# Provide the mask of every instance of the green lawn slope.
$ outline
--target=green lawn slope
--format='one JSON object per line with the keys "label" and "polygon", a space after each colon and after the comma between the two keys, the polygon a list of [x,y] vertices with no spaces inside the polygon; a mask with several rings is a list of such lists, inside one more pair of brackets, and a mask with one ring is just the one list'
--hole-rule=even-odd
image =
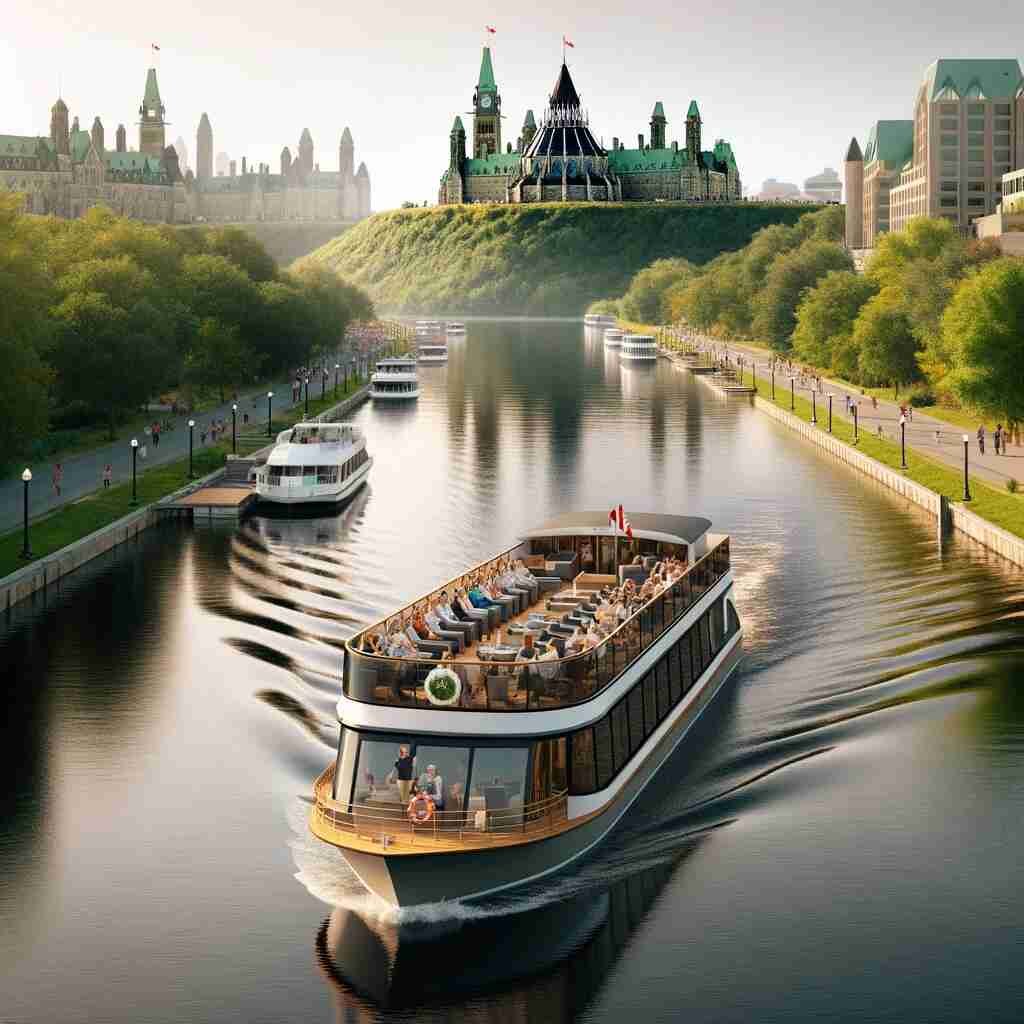
{"label": "green lawn slope", "polygon": [[379,309],[404,313],[579,315],[596,299],[624,292],[632,275],[658,258],[681,257],[702,264],[723,252],[743,248],[758,229],[775,223],[793,224],[809,207],[751,203],[715,204],[653,203],[621,204],[578,204],[484,205],[450,206],[392,211],[368,218],[311,254],[309,259],[322,261],[371,294]]}

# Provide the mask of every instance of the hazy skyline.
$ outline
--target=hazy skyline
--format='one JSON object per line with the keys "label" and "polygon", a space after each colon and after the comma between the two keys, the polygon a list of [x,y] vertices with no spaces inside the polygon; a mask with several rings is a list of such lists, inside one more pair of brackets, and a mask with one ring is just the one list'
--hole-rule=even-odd
{"label": "hazy skyline", "polygon": [[118,122],[127,125],[130,148],[137,147],[137,112],[148,66],[156,66],[168,120],[168,142],[182,135],[194,155],[198,117],[206,110],[214,130],[214,151],[276,168],[284,144],[295,154],[300,132],[308,126],[323,170],[337,169],[337,147],[344,126],[353,130],[357,162],[365,161],[372,177],[374,210],[434,200],[448,157],[448,135],[454,115],[469,112],[487,23],[499,30],[488,38],[502,100],[504,141],[515,143],[526,109],[541,113],[560,64],[563,33],[575,42],[567,57],[595,133],[608,145],[614,135],[634,144],[658,99],[665,104],[669,138],[683,138],[683,118],[691,98],[700,104],[706,139],[727,138],[734,146],[746,191],[757,191],[765,177],[801,183],[827,166],[839,168],[851,134],[863,141],[872,120],[909,117],[921,73],[937,57],[1020,57],[1014,46],[1024,15],[1001,10],[983,23],[968,24],[960,8],[919,3],[898,10],[871,3],[826,12],[787,0],[769,10],[748,0],[724,0],[709,17],[704,6],[654,3],[643,16],[621,4],[595,3],[582,13],[514,14],[492,3],[456,22],[410,1],[342,10],[313,0],[285,7],[222,0],[215,12],[185,3],[168,16],[118,0],[99,0],[77,9],[46,0],[29,8],[19,4],[0,43],[1,133],[45,134],[58,88],[85,130],[99,114],[111,142]]}

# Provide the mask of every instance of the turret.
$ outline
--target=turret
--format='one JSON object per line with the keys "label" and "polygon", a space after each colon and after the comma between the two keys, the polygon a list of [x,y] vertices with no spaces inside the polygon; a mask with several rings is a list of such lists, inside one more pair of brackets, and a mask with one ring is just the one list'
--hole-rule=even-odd
{"label": "turret", "polygon": [[688,109],[686,121],[686,145],[689,162],[698,166],[701,162],[701,119],[696,101],[692,100]]}
{"label": "turret", "polygon": [[173,183],[181,180],[181,177],[178,154],[173,146],[167,146],[162,153],[162,158],[164,169],[167,174],[169,180]]}
{"label": "turret", "polygon": [[358,201],[357,217],[361,219],[369,216],[371,211],[370,179],[365,163],[360,163],[355,179]]}
{"label": "turret", "polygon": [[863,156],[855,136],[849,145],[844,162],[845,234],[846,244],[849,249],[858,249],[863,247],[863,175],[864,169]]}
{"label": "turret", "polygon": [[312,173],[314,166],[314,146],[312,138],[308,128],[304,128],[300,138],[298,150],[298,161],[301,168],[307,175]]}
{"label": "turret", "polygon": [[71,134],[78,133],[80,130],[79,117],[75,116],[72,123],[71,130]]}
{"label": "turret", "polygon": [[50,137],[56,152],[61,155],[68,155],[70,151],[69,138],[69,118],[68,109],[62,98],[58,99],[51,109]]}
{"label": "turret", "polygon": [[126,140],[126,130],[123,123],[118,125],[116,132],[115,141],[116,151],[119,153],[123,153],[127,151]]}
{"label": "turret", "polygon": [[484,46],[479,75],[473,99],[474,121],[473,155],[478,158],[501,152],[502,145],[501,136],[500,96],[497,90],[489,47]]}
{"label": "turret", "polygon": [[344,182],[354,177],[354,143],[349,127],[344,128],[339,145],[339,172]]}
{"label": "turret", "polygon": [[666,129],[667,121],[661,101],[657,101],[652,112],[650,124],[650,144],[652,150],[657,150],[664,149],[666,145]]}
{"label": "turret", "polygon": [[155,69],[150,68],[147,73],[143,102],[139,109],[140,120],[139,125],[139,149],[141,153],[158,157],[162,157],[165,147],[165,108],[160,97]]}
{"label": "turret", "polygon": [[522,129],[522,151],[524,151],[529,145],[536,133],[536,123],[534,114],[532,110],[527,110]]}
{"label": "turret", "polygon": [[97,115],[94,120],[91,130],[91,138],[92,144],[98,155],[102,158],[104,151],[104,129],[100,119]]}
{"label": "turret", "polygon": [[280,172],[283,177],[287,178],[291,170],[292,160],[290,150],[286,145],[282,150],[280,156]]}
{"label": "turret", "polygon": [[460,117],[456,115],[450,134],[450,166],[460,171],[466,158],[466,134]]}
{"label": "turret", "polygon": [[202,181],[213,179],[213,138],[212,127],[207,114],[204,112],[201,116],[197,131],[196,160],[196,177]]}

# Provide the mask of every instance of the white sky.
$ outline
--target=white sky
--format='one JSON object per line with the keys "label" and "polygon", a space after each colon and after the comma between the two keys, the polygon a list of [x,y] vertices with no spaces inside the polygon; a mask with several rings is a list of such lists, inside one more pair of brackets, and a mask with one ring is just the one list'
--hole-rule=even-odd
{"label": "white sky", "polygon": [[0,46],[0,134],[46,134],[57,87],[85,129],[99,113],[110,145],[118,122],[127,124],[130,148],[137,146],[137,113],[151,56],[155,58],[171,143],[180,133],[195,160],[195,132],[201,112],[208,111],[214,131],[214,151],[277,167],[285,143],[295,152],[302,127],[310,127],[322,169],[337,169],[337,147],[344,126],[352,127],[358,161],[365,160],[371,173],[375,210],[436,197],[438,179],[448,163],[448,133],[455,114],[469,111],[486,23],[499,29],[490,39],[504,113],[503,140],[515,142],[527,106],[539,113],[558,72],[563,32],[576,43],[568,59],[596,135],[634,143],[657,99],[665,104],[669,139],[683,137],[683,121],[690,98],[698,99],[707,140],[724,137],[733,144],[746,188],[758,189],[767,176],[800,183],[827,165],[838,169],[852,133],[863,143],[870,123],[879,118],[910,118],[915,90],[926,65],[937,57],[1015,57],[1024,26],[1024,9],[993,8],[977,19],[949,0],[909,0],[901,6],[868,0],[827,11],[804,0],[720,0],[714,5],[655,0],[640,5],[593,0],[566,13],[541,10],[527,14],[489,0],[458,18],[449,7],[405,0],[370,2],[227,0],[160,7],[121,0],[92,0],[74,5],[53,0],[18,0],[6,12]]}

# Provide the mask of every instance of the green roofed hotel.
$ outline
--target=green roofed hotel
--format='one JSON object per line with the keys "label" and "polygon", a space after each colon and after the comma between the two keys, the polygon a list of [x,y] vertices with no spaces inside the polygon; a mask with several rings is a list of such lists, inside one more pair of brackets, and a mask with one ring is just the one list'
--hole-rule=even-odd
{"label": "green roofed hotel", "polygon": [[485,46],[473,102],[473,134],[470,148],[461,118],[456,117],[450,133],[449,164],[441,178],[438,197],[441,204],[485,202],[508,203],[583,201],[738,200],[742,196],[739,170],[731,144],[719,138],[709,150],[702,146],[702,119],[696,102],[691,100],[685,121],[685,144],[666,141],[668,120],[662,100],[655,103],[650,118],[648,140],[640,132],[634,149],[614,138],[609,149],[591,131],[589,114],[584,107],[564,60],[540,121],[528,110],[514,148],[510,141],[502,149],[501,126],[501,97],[496,83],[490,49]]}

